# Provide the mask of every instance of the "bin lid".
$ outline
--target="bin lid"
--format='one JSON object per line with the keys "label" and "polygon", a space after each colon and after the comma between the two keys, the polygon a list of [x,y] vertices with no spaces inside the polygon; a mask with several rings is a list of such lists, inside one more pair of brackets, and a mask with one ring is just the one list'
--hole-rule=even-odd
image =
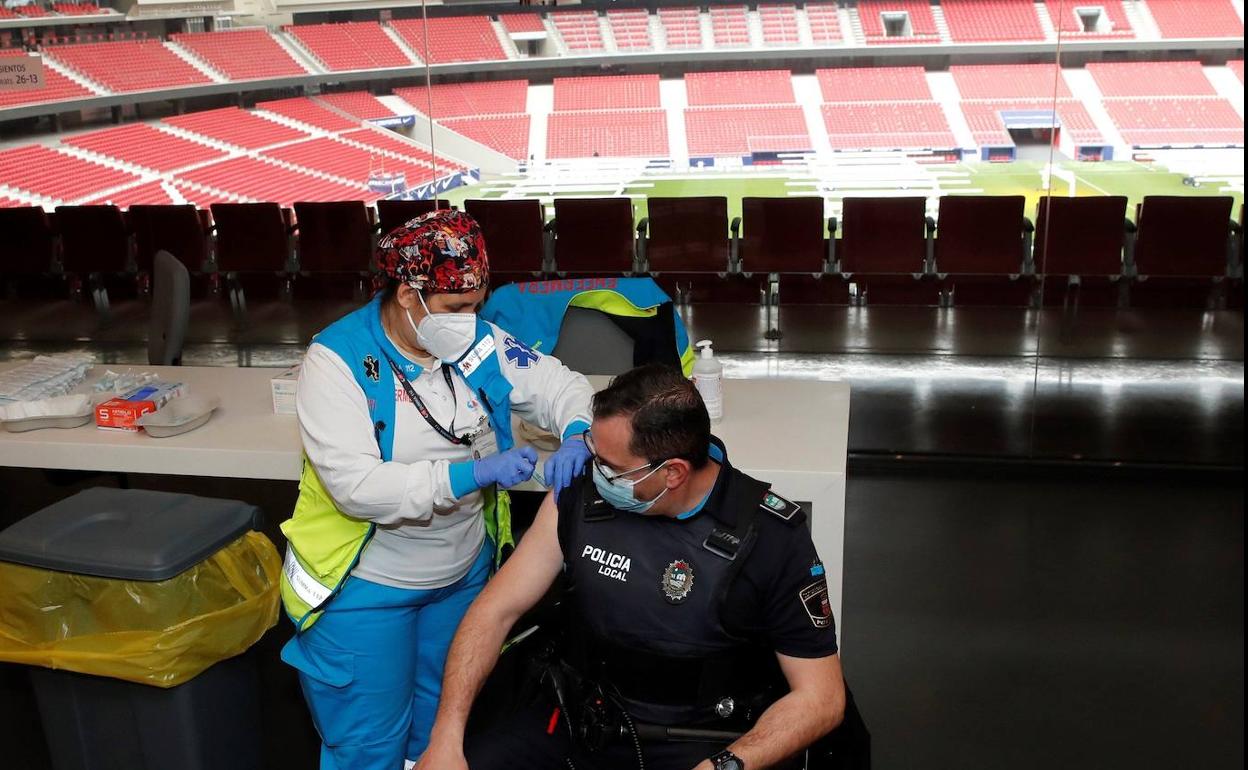
{"label": "bin lid", "polygon": [[23,519],[0,532],[0,560],[57,571],[124,580],[158,581],[168,579],[194,566],[260,523],[260,510],[244,502],[154,491],[95,488],[80,492]]}

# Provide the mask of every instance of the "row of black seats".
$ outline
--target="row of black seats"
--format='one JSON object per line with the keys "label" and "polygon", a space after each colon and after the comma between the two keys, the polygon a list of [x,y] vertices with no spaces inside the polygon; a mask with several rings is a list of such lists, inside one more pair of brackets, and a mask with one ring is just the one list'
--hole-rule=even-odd
{"label": "row of black seats", "polygon": [[[1231,222],[1232,198],[1148,196],[1129,221],[1125,197],[1041,198],[1033,227],[1022,196],[947,196],[940,198],[937,219],[928,218],[923,197],[845,198],[840,221],[824,217],[824,201],[818,197],[744,198],[741,216],[729,222],[726,197],[648,198],[648,216],[634,226],[634,207],[629,198],[556,199],[552,221],[537,200],[470,199],[464,206],[484,227],[496,283],[557,275],[650,274],[681,297],[698,301],[783,298],[787,301],[1027,304],[1047,297],[1067,301],[1074,288],[1086,298],[1123,303],[1126,290],[1182,288],[1197,305],[1217,302],[1242,275],[1242,222]],[[273,203],[213,204],[208,212],[189,206],[66,206],[49,215],[39,207],[0,209],[0,270],[4,275],[43,274],[51,269],[82,278],[121,274],[146,275],[154,252],[164,249],[179,257],[192,272],[220,275],[235,283],[247,275],[306,276],[353,274],[367,278],[377,236],[434,207],[434,201],[379,201],[375,211],[361,202],[295,203],[292,211]]]}

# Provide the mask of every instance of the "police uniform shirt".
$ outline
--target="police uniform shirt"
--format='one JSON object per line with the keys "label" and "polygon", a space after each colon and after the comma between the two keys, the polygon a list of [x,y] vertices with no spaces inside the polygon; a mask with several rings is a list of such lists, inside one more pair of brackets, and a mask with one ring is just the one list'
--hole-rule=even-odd
{"label": "police uniform shirt", "polygon": [[[815,658],[833,655],[838,651],[835,622],[830,607],[830,596],[823,565],[818,557],[804,513],[777,495],[771,494],[759,503],[764,507],[755,518],[758,535],[753,547],[729,588],[720,608],[720,620],[727,632],[747,638],[764,647],[790,657]],[[711,459],[720,463],[719,472],[712,490],[693,516],[712,516],[731,528],[736,522],[726,498],[726,481],[731,470],[722,441],[712,438]],[[583,514],[575,508],[576,494],[562,494],[558,500],[559,539],[565,563],[579,555],[567,553],[568,521]],[[682,520],[670,518],[664,522],[672,527],[682,527],[693,518]],[[640,516],[629,512],[617,512],[616,516]],[[579,479],[573,482],[573,488],[583,482]],[[581,589],[592,591],[593,585]]]}

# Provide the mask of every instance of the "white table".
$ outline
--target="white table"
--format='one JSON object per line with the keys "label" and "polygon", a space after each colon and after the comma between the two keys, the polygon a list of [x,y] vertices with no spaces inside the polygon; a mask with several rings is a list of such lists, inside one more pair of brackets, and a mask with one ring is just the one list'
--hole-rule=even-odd
{"label": "white table", "polygon": [[[295,417],[272,414],[269,380],[281,370],[258,368],[202,367],[137,367],[144,371],[158,371],[164,379],[185,382],[193,393],[220,398],[222,406],[206,426],[182,435],[164,439],[96,429],[93,424],[70,430],[51,429],[18,434],[0,431],[0,466],[296,481],[301,469],[301,450]],[[841,614],[849,394],[847,383],[791,380],[726,380],[724,386],[725,418],[712,429],[725,442],[731,462],[740,469],[771,484],[780,495],[810,505],[813,538],[825,565],[837,620],[843,622]],[[608,377],[590,377],[596,388],[605,387]],[[104,371],[102,366],[89,374],[89,383]]]}

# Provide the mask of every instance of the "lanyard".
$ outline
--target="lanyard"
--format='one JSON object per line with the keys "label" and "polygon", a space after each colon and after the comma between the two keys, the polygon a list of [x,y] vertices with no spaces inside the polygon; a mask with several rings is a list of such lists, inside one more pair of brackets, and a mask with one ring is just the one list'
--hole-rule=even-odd
{"label": "lanyard", "polygon": [[442,437],[453,444],[463,446],[470,446],[472,442],[470,438],[456,436],[454,432],[454,414],[457,409],[457,397],[449,365],[443,365],[442,370],[447,384],[451,391],[453,402],[452,422],[450,430],[444,427],[434,419],[424,402],[415,391],[410,382],[400,368],[388,354],[383,352],[387,359],[394,374],[399,381],[405,392],[424,420]]}

